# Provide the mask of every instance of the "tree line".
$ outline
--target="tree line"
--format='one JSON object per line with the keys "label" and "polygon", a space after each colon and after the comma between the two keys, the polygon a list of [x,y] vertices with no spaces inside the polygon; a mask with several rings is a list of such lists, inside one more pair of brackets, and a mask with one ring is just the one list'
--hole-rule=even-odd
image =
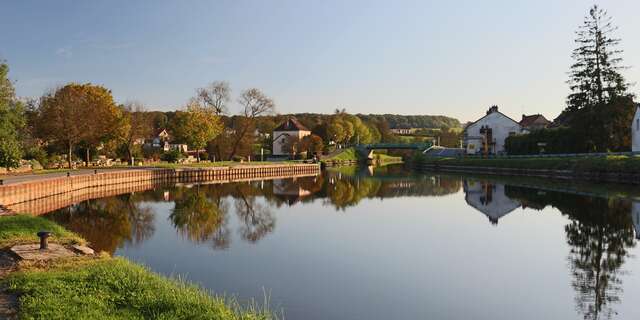
{"label": "tree line", "polygon": [[[142,143],[163,130],[168,130],[173,144],[186,144],[197,159],[224,160],[240,160],[260,153],[260,149],[271,150],[273,130],[290,116],[277,114],[275,101],[258,88],[243,89],[235,98],[228,82],[217,81],[196,90],[194,95],[178,110],[165,112],[149,111],[139,102],[116,103],[109,88],[89,83],[70,83],[46,92],[39,98],[20,99],[16,97],[14,87],[8,76],[9,68],[5,62],[0,62],[0,167],[15,168],[19,166],[21,159],[34,160],[45,166],[65,164],[71,168],[77,160],[88,165],[99,154],[133,164],[138,159],[146,159],[175,161],[184,156],[182,150],[174,149],[168,151]],[[391,132],[390,127],[412,126],[410,127],[429,126],[437,128],[460,125],[456,119],[438,116],[359,115],[348,114],[345,109],[336,109],[334,114],[319,114],[305,113],[293,115],[313,133],[309,136],[288,142],[286,147],[292,153],[316,154],[330,151],[336,147],[360,143],[397,142],[399,138]]]}
{"label": "tree line", "polygon": [[509,137],[506,141],[507,152],[511,154],[532,154],[542,152],[547,153],[629,151],[631,144],[631,124],[636,108],[634,101],[635,96],[628,91],[629,84],[621,73],[625,68],[621,55],[623,51],[618,47],[621,40],[612,34],[617,30],[606,11],[597,6],[593,6],[576,33],[576,47],[572,53],[573,63],[570,68],[568,83],[571,91],[567,98],[566,107],[554,122],[554,127],[525,135]]}

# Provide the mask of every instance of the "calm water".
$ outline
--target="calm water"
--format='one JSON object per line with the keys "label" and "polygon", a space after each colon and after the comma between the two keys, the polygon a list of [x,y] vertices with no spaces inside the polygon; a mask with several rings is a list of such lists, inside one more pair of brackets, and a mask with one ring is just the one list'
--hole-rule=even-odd
{"label": "calm water", "polygon": [[219,185],[178,186],[84,202],[52,213],[47,216],[86,237],[95,248],[130,258],[166,275],[180,275],[216,292],[234,295],[242,300],[253,298],[262,301],[266,290],[272,307],[283,310],[287,319],[640,319],[640,263],[636,246],[640,222],[640,190],[627,186],[579,184],[538,179],[504,178],[461,175],[413,174],[398,166],[373,170],[348,168],[324,173],[318,177]]}

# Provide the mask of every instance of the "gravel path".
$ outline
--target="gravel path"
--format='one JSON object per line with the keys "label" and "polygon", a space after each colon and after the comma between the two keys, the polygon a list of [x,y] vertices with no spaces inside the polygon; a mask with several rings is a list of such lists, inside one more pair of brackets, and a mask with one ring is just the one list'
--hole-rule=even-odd
{"label": "gravel path", "polygon": [[[8,294],[4,288],[0,286],[0,320],[10,320],[17,319],[17,297],[14,295]],[[12,255],[11,255],[5,251],[0,251],[0,280],[14,270],[16,262]]]}

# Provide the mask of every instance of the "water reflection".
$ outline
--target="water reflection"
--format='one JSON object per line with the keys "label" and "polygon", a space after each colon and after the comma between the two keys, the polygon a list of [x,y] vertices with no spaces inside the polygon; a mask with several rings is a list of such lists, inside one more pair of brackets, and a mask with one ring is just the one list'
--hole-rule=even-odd
{"label": "water reflection", "polygon": [[168,215],[168,221],[182,239],[217,250],[229,250],[233,245],[233,238],[250,243],[258,242],[277,230],[278,208],[285,206],[298,206],[317,201],[327,208],[327,213],[344,212],[368,199],[380,199],[418,197],[440,197],[463,192],[466,204],[485,215],[491,224],[500,229],[510,227],[497,222],[520,209],[542,211],[549,207],[554,208],[567,218],[564,233],[569,250],[567,255],[570,284],[575,293],[575,309],[585,319],[610,319],[616,316],[616,307],[623,299],[624,264],[630,257],[630,251],[640,237],[640,201],[635,197],[619,192],[614,196],[593,186],[581,187],[574,190],[564,189],[545,181],[534,181],[524,185],[523,180],[431,174],[415,174],[402,169],[386,168],[381,170],[341,168],[324,172],[322,176],[216,185],[195,185],[160,188],[145,192],[87,201],[53,212],[47,216],[86,238],[96,249],[111,252],[126,245],[137,245],[153,237],[157,214],[153,204],[162,203],[174,204]]}
{"label": "water reflection", "polygon": [[63,225],[67,228],[81,235],[91,244],[94,249],[112,253],[125,243],[136,245],[153,236],[155,225],[155,215],[151,208],[140,203],[137,194],[126,194],[113,197],[86,201],[52,212],[48,217]]}
{"label": "water reflection", "polygon": [[175,199],[174,201],[175,205],[169,216],[170,221],[183,238],[186,238],[196,243],[209,243],[215,249],[224,249],[229,247],[229,230],[227,224],[228,220],[227,205],[220,197],[215,197],[207,196],[206,189],[196,185],[194,188],[180,188],[175,191],[174,195]]}

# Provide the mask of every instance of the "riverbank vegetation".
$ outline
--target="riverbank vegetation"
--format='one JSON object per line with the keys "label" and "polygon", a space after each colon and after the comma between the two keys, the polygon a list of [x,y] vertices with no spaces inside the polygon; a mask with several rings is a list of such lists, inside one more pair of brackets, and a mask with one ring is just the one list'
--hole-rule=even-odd
{"label": "riverbank vegetation", "polygon": [[623,51],[619,48],[620,40],[614,36],[616,29],[606,11],[594,4],[577,32],[575,42],[578,46],[571,52],[574,62],[569,71],[570,93],[567,98],[567,105],[563,112],[555,119],[553,128],[545,129],[527,134],[512,136],[506,139],[505,148],[509,154],[565,153],[607,152],[612,151],[631,151],[631,126],[636,108],[634,101],[635,96],[628,90],[630,85],[621,72],[625,67],[621,55]]}
{"label": "riverbank vegetation", "polygon": [[566,170],[578,173],[588,172],[607,173],[640,173],[640,156],[617,156],[595,157],[552,157],[544,158],[538,157],[524,158],[436,158],[420,156],[415,159],[417,165],[458,166],[521,169],[550,170]]}
{"label": "riverbank vegetation", "polygon": [[36,233],[43,230],[52,231],[50,241],[65,244],[83,244],[86,242],[81,237],[74,233],[69,231],[50,220],[40,217],[35,217],[24,215],[16,215],[12,216],[0,217],[0,249],[12,246],[17,244],[34,243],[40,241]]}
{"label": "riverbank vegetation", "polygon": [[[194,96],[176,111],[149,111],[139,102],[118,103],[108,88],[90,83],[69,83],[48,92],[37,98],[18,98],[9,77],[9,66],[0,60],[0,168],[40,168],[71,168],[79,166],[126,164],[132,165],[144,162],[198,162],[202,160],[222,161],[263,160],[271,154],[273,130],[290,116],[275,114],[276,105],[273,99],[256,87],[242,90],[234,100],[232,90],[227,82],[217,81],[196,90]],[[284,144],[292,156],[310,158],[316,155],[331,153],[336,147],[365,143],[400,141],[401,137],[391,132],[389,120],[396,126],[433,126],[438,130],[460,125],[456,119],[438,116],[353,115],[340,108],[331,114],[297,114],[298,120],[312,132],[301,140],[291,137]],[[236,108],[230,101],[237,101]]]}
{"label": "riverbank vegetation", "polygon": [[[92,257],[80,257],[57,260],[52,262],[32,264],[21,264],[16,271],[0,281],[9,293],[17,295],[19,300],[19,318],[27,319],[190,319],[275,319],[274,315],[268,310],[253,303],[246,307],[241,307],[236,301],[211,294],[204,290],[180,279],[170,279],[152,272],[146,268],[121,258],[112,258],[107,253]],[[40,230],[50,230],[54,234],[49,241],[64,244],[85,243],[83,239],[50,220],[25,215],[19,216],[0,217],[0,249],[18,243],[37,242],[36,232]]]}

